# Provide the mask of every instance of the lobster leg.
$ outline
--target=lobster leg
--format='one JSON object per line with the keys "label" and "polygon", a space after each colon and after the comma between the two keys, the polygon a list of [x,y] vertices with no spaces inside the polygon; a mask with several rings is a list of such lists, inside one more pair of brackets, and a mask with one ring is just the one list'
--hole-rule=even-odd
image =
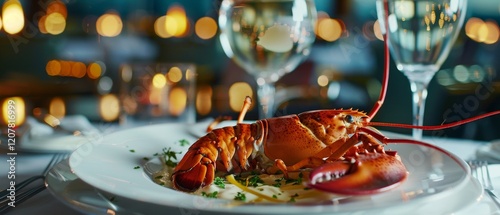
{"label": "lobster leg", "polygon": [[298,171],[300,169],[306,167],[316,167],[322,165],[327,160],[334,160],[338,159],[348,151],[351,147],[356,145],[361,141],[372,141],[376,140],[367,134],[361,133],[356,133],[348,139],[340,139],[333,143],[329,145],[323,149],[315,155],[304,159],[290,166],[286,166],[284,162],[280,159],[276,159],[275,162],[274,167],[278,169],[288,178],[288,172]]}
{"label": "lobster leg", "polygon": [[239,115],[237,123],[242,123],[244,118],[252,103],[252,101],[250,97],[248,96],[247,95],[244,101],[244,105],[243,103],[242,109]]}

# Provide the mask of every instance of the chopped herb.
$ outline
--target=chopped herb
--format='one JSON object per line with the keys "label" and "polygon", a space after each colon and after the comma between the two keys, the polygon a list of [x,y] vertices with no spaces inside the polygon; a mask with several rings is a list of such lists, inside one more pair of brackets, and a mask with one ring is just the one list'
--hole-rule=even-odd
{"label": "chopped herb", "polygon": [[299,195],[300,194],[296,193],[291,197],[298,197]]}
{"label": "chopped herb", "polygon": [[161,175],[157,176],[156,175],[155,179],[160,179],[164,177]]}
{"label": "chopped herb", "polygon": [[214,184],[221,188],[225,188],[225,186],[224,179],[223,179],[220,177],[216,177],[214,180]]}
{"label": "chopped herb", "polygon": [[153,156],[158,156],[159,154],[160,153],[157,153],[153,154]]}
{"label": "chopped herb", "polygon": [[257,187],[259,183],[264,183],[264,182],[258,175],[255,175],[251,176],[251,177],[247,179],[247,186]]}
{"label": "chopped herb", "polygon": [[295,197],[291,197],[289,201],[290,202],[295,202]]}
{"label": "chopped herb", "polygon": [[147,157],[143,157],[143,160],[148,161],[151,159]]}
{"label": "chopped herb", "polygon": [[273,194],[272,197],[273,198],[277,199],[277,196]]}
{"label": "chopped herb", "polygon": [[281,187],[282,185],[281,181],[282,182],[284,179],[285,181],[284,177],[283,177],[273,180],[276,182],[272,185],[275,187]]}
{"label": "chopped herb", "polygon": [[217,196],[218,192],[216,191],[212,192],[214,193],[208,193],[204,192],[200,193],[202,194],[202,196],[209,198],[217,198]]}
{"label": "chopped herb", "polygon": [[236,197],[235,195],[234,200],[246,201],[244,200],[246,200],[246,196],[245,194],[241,192],[237,192]]}
{"label": "chopped herb", "polygon": [[128,150],[133,153],[136,151],[133,149]]}
{"label": "chopped herb", "polygon": [[179,139],[180,146],[186,146],[190,145],[189,141],[188,141],[185,139],[181,139],[180,141]]}
{"label": "chopped herb", "polygon": [[139,169],[141,167],[139,166],[135,166],[134,169]]}
{"label": "chopped herb", "polygon": [[160,182],[159,185],[163,185],[162,186],[166,184],[164,182]]}
{"label": "chopped herb", "polygon": [[297,185],[302,184],[303,179],[303,175],[301,171],[298,176],[300,177],[296,179],[286,179],[286,184],[291,183],[293,183],[293,185]]}
{"label": "chopped herb", "polygon": [[163,151],[163,155],[165,159],[165,163],[167,166],[174,167],[177,165],[177,162],[174,162],[173,159],[175,160],[177,159],[176,154],[180,154],[182,152],[177,152],[171,151],[171,148],[164,148]]}

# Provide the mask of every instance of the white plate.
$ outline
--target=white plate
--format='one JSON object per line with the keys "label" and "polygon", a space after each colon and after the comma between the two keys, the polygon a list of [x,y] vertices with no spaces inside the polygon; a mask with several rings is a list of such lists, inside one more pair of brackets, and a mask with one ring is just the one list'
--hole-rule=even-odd
{"label": "white plate", "polygon": [[[482,194],[479,186],[467,195],[461,193],[470,182],[470,174],[466,163],[454,155],[437,148],[405,144],[392,144],[387,147],[398,151],[410,174],[407,180],[399,187],[391,191],[376,195],[363,197],[351,197],[331,205],[313,205],[303,206],[290,204],[286,205],[243,205],[235,207],[230,200],[210,199],[181,192],[159,186],[152,181],[142,169],[145,162],[144,157],[151,157],[166,147],[171,147],[172,150],[185,152],[188,146],[182,146],[177,142],[183,138],[192,143],[196,139],[189,130],[194,125],[174,124],[161,124],[120,131],[104,137],[103,141],[88,143],[78,148],[70,157],[70,165],[73,172],[81,179],[87,183],[103,191],[119,196],[178,210],[193,210],[204,212],[240,214],[321,214],[334,212],[339,213],[365,212],[370,213],[377,211],[381,213],[425,213],[429,212],[441,214],[453,212],[474,202]],[[446,204],[442,204],[441,200],[446,200]]]}
{"label": "white plate", "polygon": [[[68,160],[64,160],[50,170],[45,180],[49,192],[60,201],[74,209],[87,214],[108,214],[112,213],[121,214],[154,214],[158,211],[165,211],[169,209],[160,205],[152,204],[122,197],[118,197],[111,194],[107,194],[99,191],[95,188],[84,182],[73,173],[71,171],[69,165]],[[475,213],[479,210],[484,213],[479,214],[494,214],[494,212],[488,204],[475,204],[465,210],[458,211],[454,214],[461,215],[466,215]],[[478,196],[481,191],[477,180],[470,180],[462,190],[457,191],[464,195],[469,195],[472,197]],[[494,170],[499,173],[493,176],[494,184],[498,182],[496,187],[500,187],[500,165]],[[180,210],[169,211],[169,214],[191,214],[189,209],[178,209]],[[194,214],[199,214],[195,212]]]}

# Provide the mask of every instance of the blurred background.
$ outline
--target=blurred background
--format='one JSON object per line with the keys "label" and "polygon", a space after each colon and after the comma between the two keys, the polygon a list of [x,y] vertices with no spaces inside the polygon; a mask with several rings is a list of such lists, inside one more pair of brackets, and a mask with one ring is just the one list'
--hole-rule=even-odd
{"label": "blurred background", "polygon": [[[149,0],[145,1],[117,0],[8,0],[3,3],[0,26],[0,96],[3,103],[13,97],[20,103],[24,103],[26,116],[38,117],[46,111],[59,118],[68,115],[82,114],[95,123],[120,123],[123,108],[120,99],[120,88],[124,73],[135,63],[155,62],[192,63],[196,65],[196,77],[195,104],[197,121],[226,114],[236,119],[245,95],[255,96],[256,81],[224,54],[218,39],[217,15],[221,0]],[[378,97],[383,69],[383,43],[376,15],[375,0],[330,1],[316,0],[318,19],[316,31],[317,38],[309,58],[293,72],[288,74],[278,82],[278,96],[275,101],[280,104],[275,116],[299,113],[308,110],[338,108],[352,108],[369,111]],[[465,24],[449,57],[430,83],[424,125],[435,125],[467,118],[478,114],[500,109],[499,42],[500,0],[469,0]],[[411,94],[408,80],[395,66],[391,59],[391,74],[386,101],[374,121],[411,123]],[[500,118],[496,116],[440,132],[425,132],[429,135],[486,140],[500,138]],[[257,109],[252,108],[245,119],[251,120],[257,119]],[[412,130],[406,129],[381,128],[409,134]],[[4,103],[2,115],[6,115]]]}

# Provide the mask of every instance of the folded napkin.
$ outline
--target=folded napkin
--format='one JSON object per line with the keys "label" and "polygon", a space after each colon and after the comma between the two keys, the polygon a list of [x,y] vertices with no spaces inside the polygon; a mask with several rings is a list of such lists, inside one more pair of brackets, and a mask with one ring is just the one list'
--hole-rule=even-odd
{"label": "folded napkin", "polygon": [[476,155],[477,159],[486,160],[490,163],[500,163],[500,140],[495,140],[490,143],[480,147],[476,152]]}
{"label": "folded napkin", "polygon": [[45,123],[41,122],[36,119],[32,117],[28,117],[26,123],[28,127],[30,137],[35,138],[44,137],[56,134],[66,133],[69,135],[75,132],[79,132],[84,135],[87,134],[99,132],[89,121],[85,116],[81,115],[73,115],[67,116],[60,120],[58,127],[52,127]]}

